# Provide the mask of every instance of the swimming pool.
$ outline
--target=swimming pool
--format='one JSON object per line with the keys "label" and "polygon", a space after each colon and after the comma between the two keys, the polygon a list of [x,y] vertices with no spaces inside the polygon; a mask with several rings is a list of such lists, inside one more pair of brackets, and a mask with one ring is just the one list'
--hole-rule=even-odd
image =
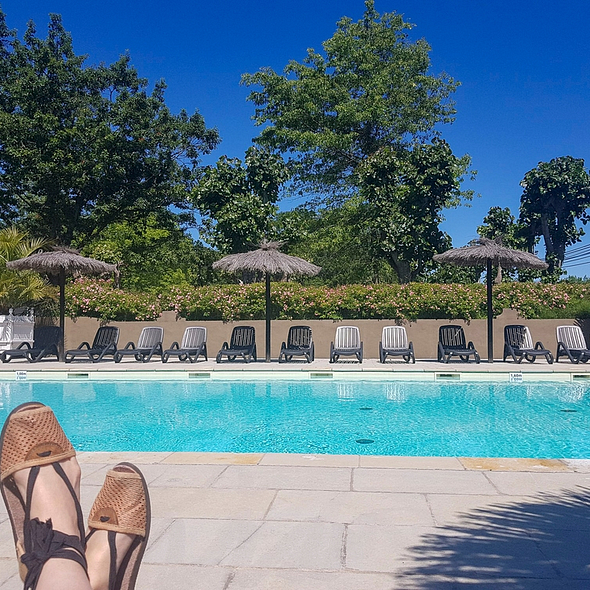
{"label": "swimming pool", "polygon": [[20,381],[0,383],[0,417],[3,422],[9,411],[20,403],[33,399],[51,405],[77,450],[85,451],[161,451],[268,452],[390,455],[559,458],[590,458],[590,386],[583,383],[412,382],[398,381],[331,381],[245,380],[179,381]]}

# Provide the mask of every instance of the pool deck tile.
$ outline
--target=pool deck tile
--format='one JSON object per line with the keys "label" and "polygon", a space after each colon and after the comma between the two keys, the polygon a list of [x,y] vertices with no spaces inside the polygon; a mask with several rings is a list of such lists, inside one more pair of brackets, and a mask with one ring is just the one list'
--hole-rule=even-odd
{"label": "pool deck tile", "polygon": [[460,458],[459,461],[466,469],[486,471],[547,472],[568,472],[574,470],[565,462],[560,460],[550,459],[508,458]]}
{"label": "pool deck tile", "polygon": [[359,468],[353,473],[353,491],[405,493],[435,493],[468,495],[473,494],[491,494],[498,493],[494,487],[483,473],[472,471],[429,470],[407,469]]}
{"label": "pool deck tile", "polygon": [[[481,470],[479,460],[418,458],[388,463],[374,458],[373,466],[365,466],[367,457],[355,456],[314,461],[308,456],[261,455],[253,465],[237,465],[234,455],[207,462],[188,462],[185,456],[148,454],[135,457],[149,480],[153,514],[151,535],[137,589],[153,590],[172,585],[179,590],[198,588],[213,590],[317,590],[456,589],[464,585],[491,590],[499,587],[517,590],[587,590],[590,577],[590,548],[586,542],[590,527],[590,472],[573,470],[578,463],[564,462],[571,470],[564,473],[560,464],[548,463],[542,472]],[[80,458],[83,471],[81,500],[86,515],[110,465],[102,463],[109,454],[84,453]],[[0,516],[0,590],[20,590],[10,525],[5,515]],[[531,469],[529,464],[511,462],[510,468]],[[116,460],[127,459],[127,454],[117,454]]]}
{"label": "pool deck tile", "polygon": [[277,492],[273,490],[239,489],[185,488],[152,488],[150,492],[154,513],[166,518],[209,519],[216,520],[260,520],[264,518],[273,502]]}
{"label": "pool deck tile", "polygon": [[177,452],[171,454],[162,460],[161,463],[182,464],[210,464],[255,465],[259,463],[265,454],[257,453],[216,453],[210,452],[206,453],[202,452]]}
{"label": "pool deck tile", "polygon": [[359,456],[355,455],[335,455],[299,454],[277,453],[270,453],[264,455],[258,464],[263,465],[286,466],[340,467],[349,467],[351,468],[359,466]]}
{"label": "pool deck tile", "polygon": [[393,456],[368,456],[360,455],[360,467],[365,467],[369,468],[374,467],[378,468],[380,467],[404,469],[428,469],[439,470],[443,469],[456,470],[462,470],[465,468],[462,463],[458,458],[450,457],[423,457]]}
{"label": "pool deck tile", "polygon": [[336,467],[275,466],[271,465],[247,466],[240,466],[230,465],[214,483],[212,487],[221,488],[290,489],[324,490],[337,491],[349,491],[351,484],[351,469]]}
{"label": "pool deck tile", "polygon": [[396,523],[402,525],[435,525],[434,519],[424,494],[408,494],[353,492],[305,491],[299,490],[279,490],[266,518],[270,520],[281,520],[317,522],[328,522],[346,524],[360,524],[379,525],[385,523]]}

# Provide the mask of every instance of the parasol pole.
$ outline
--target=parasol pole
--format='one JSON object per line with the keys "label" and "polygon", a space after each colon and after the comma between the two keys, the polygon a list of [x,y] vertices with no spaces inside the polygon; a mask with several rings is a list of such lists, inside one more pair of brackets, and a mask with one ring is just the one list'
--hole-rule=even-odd
{"label": "parasol pole", "polygon": [[271,294],[270,286],[271,280],[270,272],[266,272],[265,275],[266,289],[265,287],[266,310],[266,334],[265,332],[266,340],[266,362],[271,362]]}
{"label": "parasol pole", "polygon": [[60,334],[58,346],[58,355],[59,361],[64,362],[64,352],[65,348],[64,344],[65,334],[65,269],[61,268],[59,272],[60,303],[60,308],[59,310],[60,316],[59,320],[60,324]]}
{"label": "parasol pole", "polygon": [[492,294],[492,262],[491,258],[487,258],[486,278],[487,286],[487,336],[488,358],[488,363],[493,363],[493,317]]}

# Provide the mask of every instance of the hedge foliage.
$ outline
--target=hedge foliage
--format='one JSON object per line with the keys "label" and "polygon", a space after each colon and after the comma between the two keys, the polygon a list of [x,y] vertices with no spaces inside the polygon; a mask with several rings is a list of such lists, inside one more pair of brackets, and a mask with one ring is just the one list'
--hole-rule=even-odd
{"label": "hedge foliage", "polygon": [[[413,320],[421,318],[462,319],[468,320],[486,317],[486,290],[483,284],[460,285],[416,283],[405,285],[348,285],[334,288],[303,286],[294,282],[275,282],[270,285],[274,318],[302,320],[319,319],[404,319]],[[264,319],[265,296],[263,283],[243,285],[219,285],[200,287],[178,286],[161,295],[129,292],[114,288],[111,281],[82,278],[70,284],[67,289],[67,312],[71,317],[84,316],[98,317],[104,320],[156,320],[163,311],[171,310],[189,320],[237,320]],[[553,284],[527,283],[504,283],[494,287],[493,309],[495,315],[499,315],[503,308],[515,309],[523,319],[590,317],[590,284],[563,283]]]}

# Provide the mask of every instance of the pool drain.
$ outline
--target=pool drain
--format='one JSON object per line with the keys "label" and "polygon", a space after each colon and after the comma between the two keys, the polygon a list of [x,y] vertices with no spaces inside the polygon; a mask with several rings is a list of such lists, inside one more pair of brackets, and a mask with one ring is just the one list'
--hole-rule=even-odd
{"label": "pool drain", "polygon": [[360,407],[359,410],[367,411],[369,410],[373,410],[373,408],[371,407]]}
{"label": "pool drain", "polygon": [[560,412],[569,413],[575,413],[578,411],[574,409],[561,409]]}
{"label": "pool drain", "polygon": [[375,442],[374,440],[370,439],[358,439],[355,441],[359,444],[371,444]]}

